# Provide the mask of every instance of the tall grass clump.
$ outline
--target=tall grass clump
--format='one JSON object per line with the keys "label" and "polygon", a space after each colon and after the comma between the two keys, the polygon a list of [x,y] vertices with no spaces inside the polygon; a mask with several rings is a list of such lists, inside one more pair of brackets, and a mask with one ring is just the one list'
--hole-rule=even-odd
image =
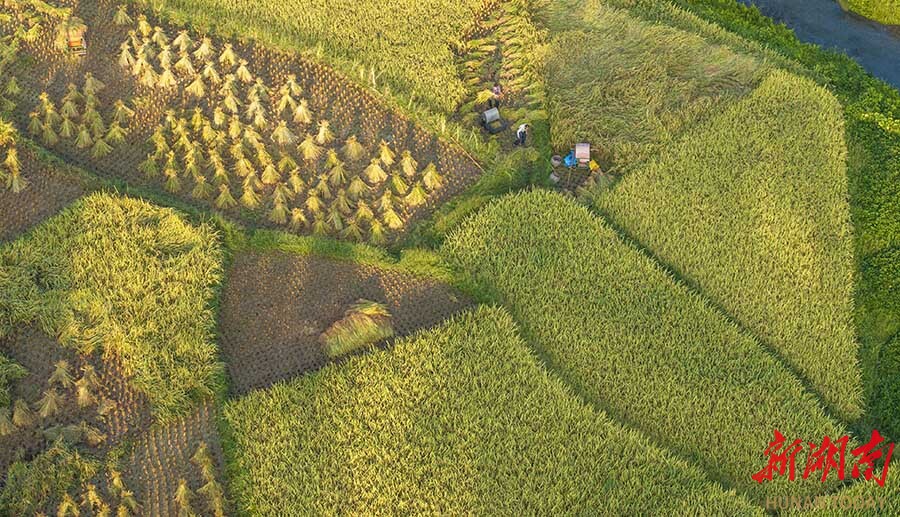
{"label": "tall grass clump", "polygon": [[807,438],[846,435],[844,428],[827,416],[812,394],[753,338],[744,333],[700,297],[672,279],[661,267],[625,242],[605,223],[566,197],[550,192],[534,191],[502,198],[468,221],[445,242],[442,252],[451,262],[470,273],[476,285],[500,298],[509,308],[530,341],[547,360],[584,398],[644,431],[660,443],[700,464],[715,478],[761,502],[768,496],[814,494],[828,489],[829,485],[811,481],[777,482],[759,485],[749,477],[765,465],[763,452],[776,428],[786,435]]}
{"label": "tall grass clump", "polygon": [[0,247],[0,335],[11,333],[16,326],[34,323],[51,336],[57,336],[62,345],[86,354],[98,353],[120,359],[134,386],[148,397],[155,414],[163,420],[192,405],[192,400],[207,396],[217,389],[223,376],[213,336],[214,318],[210,307],[214,287],[220,280],[222,255],[214,230],[207,225],[191,226],[173,210],[156,207],[142,201],[97,193],[79,201],[21,238]]}
{"label": "tall grass clump", "polygon": [[845,163],[847,155],[841,107],[832,95],[809,80],[782,72],[773,73],[755,92],[705,123],[692,129],[645,166],[596,199],[599,207],[634,237],[776,350],[816,388],[835,411],[849,420],[862,415],[862,386],[853,321],[853,247]]}
{"label": "tall grass clump", "polygon": [[481,308],[461,315],[435,329],[400,340],[395,347],[352,358],[308,376],[229,402],[224,411],[231,443],[232,490],[239,512],[255,515],[364,514],[544,514],[637,514],[651,509],[662,514],[676,514],[688,507],[711,514],[753,515],[762,513],[745,499],[706,481],[700,471],[651,444],[636,431],[626,430],[578,400],[561,381],[547,372],[522,340],[509,314],[498,308]]}
{"label": "tall grass clump", "polygon": [[577,142],[591,142],[606,167],[624,171],[652,155],[697,120],[746,94],[761,81],[768,66],[753,57],[738,53],[725,46],[711,43],[701,36],[664,25],[640,21],[622,10],[608,7],[597,1],[580,2],[577,8],[567,3],[549,5],[544,9],[545,23],[557,29],[547,54],[545,67],[551,127],[551,144],[556,151],[565,152]]}

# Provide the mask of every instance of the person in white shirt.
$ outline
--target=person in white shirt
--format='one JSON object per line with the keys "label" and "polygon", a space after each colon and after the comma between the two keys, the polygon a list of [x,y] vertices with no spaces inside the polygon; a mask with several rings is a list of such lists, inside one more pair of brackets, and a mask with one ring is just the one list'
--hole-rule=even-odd
{"label": "person in white shirt", "polygon": [[522,123],[518,128],[516,134],[515,146],[524,146],[526,142],[528,129],[529,129],[530,125],[526,123]]}

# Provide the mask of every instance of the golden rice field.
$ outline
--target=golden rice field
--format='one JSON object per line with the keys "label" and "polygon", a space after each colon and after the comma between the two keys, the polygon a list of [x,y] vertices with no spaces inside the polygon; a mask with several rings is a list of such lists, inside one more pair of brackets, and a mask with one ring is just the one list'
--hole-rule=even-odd
{"label": "golden rice field", "polygon": [[587,209],[555,193],[536,191],[503,197],[466,222],[445,244],[442,253],[454,264],[470,273],[474,282],[504,301],[532,344],[548,361],[548,366],[571,384],[583,397],[700,465],[712,476],[760,503],[770,496],[819,494],[829,486],[816,481],[792,482],[782,479],[760,486],[746,474],[756,472],[773,428],[793,436],[843,436],[847,428],[825,412],[816,398],[753,335],[741,330],[707,301],[672,278],[670,274],[617,235],[606,222],[593,216]]}
{"label": "golden rice field", "polygon": [[[897,513],[899,478],[885,463],[900,429],[900,92],[871,77],[849,58],[799,42],[787,28],[732,0],[155,0],[3,0],[0,4],[0,515],[114,516],[341,515],[806,515],[793,499],[822,506],[822,515]],[[779,432],[796,443],[795,474],[761,482]],[[846,445],[843,478],[808,459],[827,440]],[[592,167],[572,172],[551,158],[590,142]],[[890,19],[890,2],[845,1],[846,6],[873,18]],[[875,430],[881,432],[869,478],[854,465]],[[490,135],[479,116],[496,103],[509,128]],[[512,140],[527,121],[525,143]]]}
{"label": "golden rice field", "polygon": [[293,515],[317,513],[528,513],[553,514],[573,512],[624,514],[643,511],[650,506],[665,514],[691,507],[730,514],[760,514],[748,501],[705,480],[698,470],[647,442],[640,433],[623,428],[578,399],[564,383],[546,371],[521,337],[511,317],[500,308],[482,308],[456,317],[436,329],[404,339],[390,351],[379,351],[237,400],[225,407],[225,418],[234,440],[235,493],[243,513],[255,515]]}
{"label": "golden rice field", "polygon": [[854,272],[846,167],[847,150],[843,140],[843,123],[839,104],[828,92],[801,78],[776,72],[749,96],[692,129],[647,164],[598,197],[597,205],[627,232],[772,347],[809,380],[836,412],[848,419],[858,418],[863,411],[862,387],[852,315]]}
{"label": "golden rice field", "polygon": [[254,2],[246,0],[168,0],[164,2],[147,2],[160,7],[175,20],[189,20],[192,24],[214,28],[222,33],[255,39],[287,49],[321,53],[328,59],[362,65],[358,72],[363,82],[378,85],[386,83],[429,104],[439,111],[452,112],[463,99],[465,88],[457,73],[452,47],[461,41],[463,33],[483,4],[483,0],[390,0],[386,2],[357,2],[349,0],[303,0]]}

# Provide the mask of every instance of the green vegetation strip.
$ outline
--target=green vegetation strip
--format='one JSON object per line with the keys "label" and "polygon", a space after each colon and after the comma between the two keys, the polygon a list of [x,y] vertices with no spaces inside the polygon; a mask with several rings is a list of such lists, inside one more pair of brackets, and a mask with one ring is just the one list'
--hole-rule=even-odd
{"label": "green vegetation strip", "polygon": [[565,152],[577,142],[590,142],[601,156],[605,166],[625,170],[649,157],[697,120],[751,91],[762,79],[770,68],[753,57],[737,53],[726,46],[710,43],[701,36],[664,25],[645,22],[631,16],[626,11],[606,6],[598,0],[550,2],[542,12],[545,24],[555,32],[548,54],[546,71],[552,131],[552,147],[559,152]]}
{"label": "green vegetation strip", "polygon": [[711,475],[759,501],[776,494],[812,494],[828,488],[819,482],[780,482],[758,485],[749,477],[765,465],[763,451],[776,428],[787,435],[809,439],[846,434],[844,429],[828,417],[812,395],[752,338],[742,333],[704,300],[676,282],[655,263],[624,242],[605,223],[593,217],[588,210],[559,195],[542,190],[505,197],[476,215],[446,241],[443,253],[508,306],[530,340],[554,368],[586,398],[625,421],[634,424],[662,444],[702,465]]}
{"label": "green vegetation strip", "polygon": [[373,352],[229,403],[224,412],[231,436],[232,493],[241,512],[256,515],[355,514],[553,514],[570,513],[635,514],[649,511],[672,515],[696,508],[710,514],[748,515],[762,513],[744,499],[705,481],[701,472],[655,447],[635,432],[623,429],[576,399],[560,381],[548,374],[518,335],[512,319],[502,309],[482,308],[462,315],[436,329],[399,341],[391,350]]}
{"label": "green vegetation strip", "polygon": [[147,395],[156,414],[163,420],[190,406],[193,399],[204,398],[220,388],[223,379],[213,335],[214,319],[210,305],[221,274],[222,255],[215,233],[208,225],[191,226],[174,210],[155,207],[143,201],[97,193],[79,201],[22,238],[0,247],[0,335],[10,333],[18,326],[35,322],[48,334],[59,337],[61,343],[86,354],[97,353],[120,358],[135,387]]}
{"label": "green vegetation strip", "polygon": [[833,96],[810,80],[776,71],[750,96],[688,132],[645,166],[599,197],[598,206],[635,238],[775,349],[821,393],[830,406],[845,419],[856,419],[863,413],[862,387],[853,322],[853,255],[841,107]]}
{"label": "green vegetation strip", "polygon": [[900,0],[837,0],[844,8],[881,23],[891,25],[900,25]]}

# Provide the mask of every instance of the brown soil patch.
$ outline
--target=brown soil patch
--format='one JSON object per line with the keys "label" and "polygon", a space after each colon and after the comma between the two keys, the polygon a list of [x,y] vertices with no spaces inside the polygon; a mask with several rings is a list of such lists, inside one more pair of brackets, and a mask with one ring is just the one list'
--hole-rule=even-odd
{"label": "brown soil patch", "polygon": [[17,195],[0,184],[0,241],[11,240],[54,214],[81,196],[84,192],[80,179],[64,172],[38,158],[29,148],[18,147],[20,157],[22,174],[30,185]]}
{"label": "brown soil patch", "polygon": [[216,424],[216,409],[210,401],[201,405],[191,413],[165,425],[155,426],[138,439],[128,461],[130,465],[125,472],[129,487],[134,488],[137,499],[141,502],[143,515],[178,515],[174,499],[180,479],[185,479],[195,496],[193,500],[194,510],[203,515],[213,515],[206,498],[196,491],[205,484],[199,468],[190,461],[201,443],[205,442],[217,468],[216,479],[226,491],[223,473],[224,460]]}
{"label": "brown soil patch", "polygon": [[393,317],[396,334],[401,336],[438,324],[454,314],[470,306],[471,302],[447,285],[406,274],[348,262],[282,253],[261,254],[247,253],[236,257],[223,292],[220,314],[220,343],[231,379],[231,390],[238,395],[323,367],[329,360],[318,340],[320,334],[343,315],[349,305],[361,298],[384,303]]}
{"label": "brown soil patch", "polygon": [[[32,408],[35,418],[32,425],[0,438],[0,477],[5,478],[8,467],[15,460],[29,460],[49,445],[42,431],[50,427],[78,424],[84,421],[106,435],[106,441],[98,447],[81,446],[85,451],[101,456],[111,447],[133,437],[150,426],[152,418],[149,404],[145,398],[131,387],[115,359],[105,361],[98,357],[85,357],[63,347],[54,339],[33,326],[29,326],[0,341],[0,352],[14,360],[28,370],[28,376],[12,384],[11,400],[22,399]],[[96,398],[106,397],[116,403],[116,408],[106,416],[99,416],[96,404],[83,408],[77,405],[74,387],[60,391],[64,396],[64,402],[55,416],[41,419],[37,414],[37,403],[49,385],[48,380],[54,370],[54,364],[60,360],[66,360],[70,366],[70,372],[74,379],[79,379],[83,364],[91,364],[95,368],[100,386],[99,393],[94,394]]]}

